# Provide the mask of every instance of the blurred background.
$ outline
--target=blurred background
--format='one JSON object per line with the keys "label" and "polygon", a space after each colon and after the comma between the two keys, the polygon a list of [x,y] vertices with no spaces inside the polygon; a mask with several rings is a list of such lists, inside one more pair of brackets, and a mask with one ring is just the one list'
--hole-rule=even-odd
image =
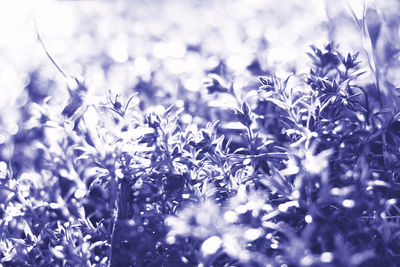
{"label": "blurred background", "polygon": [[[112,1],[90,0],[50,0],[32,1],[32,0],[1,1],[0,8],[0,92],[0,135],[1,157],[4,161],[12,154],[13,148],[6,148],[9,141],[23,131],[30,131],[26,121],[30,103],[40,104],[50,95],[49,105],[60,113],[68,100],[67,86],[69,82],[51,62],[37,37],[39,33],[47,51],[66,74],[83,80],[88,90],[88,99],[107,98],[110,90],[114,96],[120,93],[124,99],[134,92],[139,92],[141,109],[147,111],[156,110],[172,104],[185,109],[181,118],[185,123],[202,124],[204,119],[217,119],[220,115],[217,106],[230,107],[237,102],[224,95],[209,95],[203,84],[210,74],[218,74],[227,87],[232,82],[239,97],[259,87],[257,76],[274,74],[284,77],[290,73],[305,73],[310,63],[306,53],[311,45],[321,47],[334,39],[344,53],[362,50],[361,56],[365,58],[363,35],[354,18],[360,22],[368,14],[368,27],[374,49],[382,51],[377,60],[390,83],[397,85],[399,64],[397,53],[399,36],[398,17],[399,1],[353,1],[289,0],[273,1],[251,0],[223,0],[219,1],[201,0],[181,1],[177,0],[161,1],[120,0]],[[27,138],[23,135],[18,138]]]}

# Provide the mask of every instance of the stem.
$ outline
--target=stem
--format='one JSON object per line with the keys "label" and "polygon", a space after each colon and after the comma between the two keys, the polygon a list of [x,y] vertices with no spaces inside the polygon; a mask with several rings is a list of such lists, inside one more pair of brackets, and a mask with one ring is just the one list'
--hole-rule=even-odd
{"label": "stem", "polygon": [[124,177],[120,183],[120,187],[117,194],[117,205],[115,211],[115,218],[113,226],[111,243],[110,260],[109,267],[126,266],[130,263],[131,258],[129,254],[122,246],[126,239],[126,230],[125,223],[128,218],[132,215],[128,205],[130,201],[130,186],[129,181]]}
{"label": "stem", "polygon": [[248,136],[251,143],[253,141],[254,137],[253,133],[251,129],[251,126],[248,126],[247,129]]}
{"label": "stem", "polygon": [[70,76],[65,73],[62,69],[56,62],[53,58],[48,51],[48,50],[41,37],[37,26],[36,19],[35,22],[35,26],[36,34],[37,38],[45,52],[47,56],[60,73],[66,78],[71,78]]}
{"label": "stem", "polygon": [[370,124],[370,113],[369,102],[368,95],[364,89],[360,86],[355,85],[353,86],[359,89],[363,92],[365,99],[365,103],[366,115],[365,113],[366,119],[366,123],[368,127]]}
{"label": "stem", "polygon": [[247,132],[249,140],[249,147],[252,155],[255,149],[254,144],[253,140],[254,142],[254,137],[253,132],[251,128],[251,126],[247,126]]}

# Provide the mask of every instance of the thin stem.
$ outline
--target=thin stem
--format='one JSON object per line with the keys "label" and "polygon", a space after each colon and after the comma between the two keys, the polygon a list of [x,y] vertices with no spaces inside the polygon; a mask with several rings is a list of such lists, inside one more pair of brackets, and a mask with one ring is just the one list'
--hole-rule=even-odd
{"label": "thin stem", "polygon": [[370,124],[369,119],[370,121],[370,113],[369,102],[368,95],[364,89],[360,86],[355,85],[353,86],[359,89],[363,92],[365,99],[365,103],[366,115],[365,113],[366,119],[366,123],[368,127]]}
{"label": "thin stem", "polygon": [[41,37],[37,26],[36,19],[35,21],[35,28],[37,37],[40,43],[44,50],[44,51],[50,60],[53,64],[58,70],[65,78],[70,79],[71,77],[64,72],[58,64],[57,64],[48,51],[48,50]]}
{"label": "thin stem", "polygon": [[130,186],[129,182],[126,178],[122,178],[124,179],[119,183],[120,186],[118,192],[117,200],[117,204],[115,210],[115,218],[112,231],[111,243],[110,260],[110,267],[119,266],[123,266],[120,264],[126,264],[129,260],[129,256],[121,250],[121,245],[125,239],[124,238],[125,230],[124,224],[127,219],[129,219],[130,214],[128,204],[130,202],[129,198],[130,190]]}

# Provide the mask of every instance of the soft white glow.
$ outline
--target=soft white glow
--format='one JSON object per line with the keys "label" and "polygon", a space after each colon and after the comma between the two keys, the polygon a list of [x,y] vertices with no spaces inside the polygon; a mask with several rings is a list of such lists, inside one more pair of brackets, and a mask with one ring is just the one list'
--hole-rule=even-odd
{"label": "soft white glow", "polygon": [[311,224],[313,220],[312,216],[308,215],[306,215],[305,218],[306,223],[310,224],[310,222]]}
{"label": "soft white glow", "polygon": [[109,55],[117,62],[118,62],[122,63],[127,61],[129,56],[128,51],[129,40],[127,36],[125,35],[119,35],[111,44],[110,48],[109,49]]}
{"label": "soft white glow", "polygon": [[342,204],[343,204],[344,207],[349,208],[353,208],[355,205],[355,201],[350,199],[345,199]]}
{"label": "soft white glow", "polygon": [[222,241],[220,237],[216,236],[213,236],[204,241],[201,247],[201,250],[203,254],[207,255],[211,255],[217,252],[220,247],[221,247],[222,243]]}
{"label": "soft white glow", "polygon": [[254,228],[256,229],[249,229],[245,231],[244,236],[247,240],[252,241],[253,241],[260,237],[263,233],[262,229],[258,228]]}
{"label": "soft white glow", "polygon": [[320,258],[321,262],[327,263],[332,262],[333,258],[333,254],[330,252],[325,252],[321,254]]}
{"label": "soft white glow", "polygon": [[4,161],[0,161],[0,179],[5,178],[7,169],[7,165]]}
{"label": "soft white glow", "polygon": [[235,211],[229,210],[224,213],[224,218],[227,222],[232,223],[236,222],[238,219],[238,215]]}

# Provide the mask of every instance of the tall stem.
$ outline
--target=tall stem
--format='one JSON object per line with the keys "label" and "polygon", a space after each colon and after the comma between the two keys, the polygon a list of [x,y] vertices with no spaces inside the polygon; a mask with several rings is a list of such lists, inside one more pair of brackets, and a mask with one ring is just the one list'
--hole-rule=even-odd
{"label": "tall stem", "polygon": [[122,246],[125,240],[124,236],[126,235],[125,230],[124,232],[126,221],[131,215],[131,211],[129,210],[130,194],[130,186],[129,181],[125,178],[123,178],[119,185],[117,197],[117,203],[116,207],[115,218],[113,226],[112,235],[110,257],[110,267],[125,266],[129,265],[130,261],[130,255],[126,252]]}

